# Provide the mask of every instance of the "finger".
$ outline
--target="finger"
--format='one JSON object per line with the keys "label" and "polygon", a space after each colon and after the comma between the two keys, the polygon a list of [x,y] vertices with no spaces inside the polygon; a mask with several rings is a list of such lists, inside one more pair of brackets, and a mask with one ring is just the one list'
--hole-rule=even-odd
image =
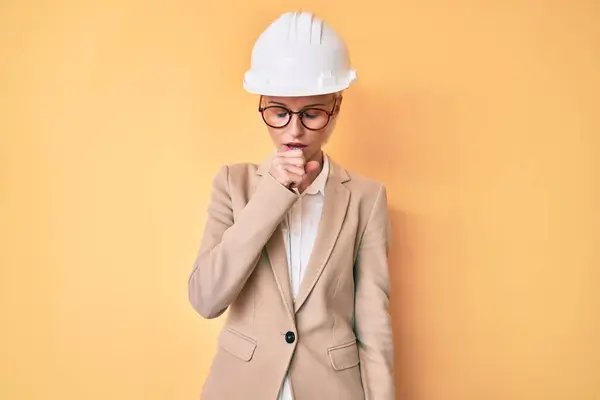
{"label": "finger", "polygon": [[304,158],[280,158],[281,165],[293,165],[298,167],[302,167],[304,170],[305,165],[305,161]]}
{"label": "finger", "polygon": [[287,151],[282,151],[278,154],[280,157],[291,158],[298,157],[302,157],[303,159],[303,154],[302,150],[297,150],[299,149],[290,150],[289,147]]}
{"label": "finger", "polygon": [[304,168],[305,164],[305,161],[303,157],[296,157],[292,158],[282,157],[277,157],[272,160],[273,165],[281,166],[288,165],[293,165]]}
{"label": "finger", "polygon": [[288,173],[288,177],[291,182],[291,187],[295,187],[300,185],[303,180],[303,176],[291,173]]}
{"label": "finger", "polygon": [[304,169],[302,166],[298,166],[290,164],[284,164],[283,163],[282,168],[289,173],[302,177],[306,174]]}

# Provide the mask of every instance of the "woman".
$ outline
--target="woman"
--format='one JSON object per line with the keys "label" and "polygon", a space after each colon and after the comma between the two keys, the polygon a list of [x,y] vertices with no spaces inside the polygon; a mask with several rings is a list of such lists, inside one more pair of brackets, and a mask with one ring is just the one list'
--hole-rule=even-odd
{"label": "woman", "polygon": [[225,325],[219,337],[219,347],[202,393],[204,400],[261,400],[276,399],[317,400],[394,400],[393,363],[393,346],[389,308],[389,287],[388,266],[389,224],[385,186],[347,171],[321,151],[337,123],[343,92],[355,78],[344,43],[328,25],[310,13],[285,13],[266,29],[253,48],[251,69],[246,73],[244,85],[249,92],[259,95],[259,110],[277,150],[260,165],[245,163],[223,166],[214,179],[207,221],[199,253],[189,280],[189,298],[194,307],[204,318],[216,318],[228,310]]}

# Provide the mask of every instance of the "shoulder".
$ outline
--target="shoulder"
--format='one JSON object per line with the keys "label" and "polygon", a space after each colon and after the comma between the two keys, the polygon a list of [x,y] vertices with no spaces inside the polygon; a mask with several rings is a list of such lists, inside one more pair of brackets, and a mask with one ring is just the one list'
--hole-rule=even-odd
{"label": "shoulder", "polygon": [[361,236],[366,232],[368,227],[371,226],[371,232],[378,232],[377,235],[381,235],[381,232],[385,232],[386,237],[389,239],[391,224],[389,216],[388,199],[386,185],[382,182],[347,169],[344,169],[348,179],[344,184],[350,192],[352,201],[355,205],[359,221]]}
{"label": "shoulder", "polygon": [[386,210],[388,205],[387,196],[387,190],[385,185],[383,182],[373,179],[352,171],[347,171],[350,179],[347,183],[353,197],[358,197],[361,211],[366,215],[370,215],[377,210]]}
{"label": "shoulder", "polygon": [[260,165],[250,162],[238,162],[236,163],[225,164],[224,166],[228,171],[229,175],[234,178],[236,178],[255,175]]}
{"label": "shoulder", "polygon": [[259,165],[249,162],[240,162],[236,163],[221,164],[213,178],[213,183],[217,185],[238,186],[252,180],[252,178],[256,175]]}
{"label": "shoulder", "polygon": [[378,180],[366,176],[362,174],[339,165],[335,167],[340,169],[347,178],[344,184],[351,192],[353,196],[357,196],[364,201],[373,202],[379,197],[386,194],[386,187],[384,183]]}
{"label": "shoulder", "polygon": [[250,176],[256,174],[259,166],[257,164],[249,162],[240,162],[234,163],[221,164],[216,173],[216,176],[226,175],[229,177],[237,178],[245,176]]}
{"label": "shoulder", "polygon": [[383,182],[370,178],[351,170],[346,170],[347,173],[350,179],[348,184],[353,190],[366,195],[378,194],[376,193],[381,190],[385,190],[385,185]]}
{"label": "shoulder", "polygon": [[376,210],[383,210],[387,208],[387,192],[385,184],[382,182],[347,168],[330,160],[330,163],[333,167],[332,174],[336,175],[341,181],[343,185],[350,193],[351,202],[357,209],[358,214],[364,216],[369,216]]}

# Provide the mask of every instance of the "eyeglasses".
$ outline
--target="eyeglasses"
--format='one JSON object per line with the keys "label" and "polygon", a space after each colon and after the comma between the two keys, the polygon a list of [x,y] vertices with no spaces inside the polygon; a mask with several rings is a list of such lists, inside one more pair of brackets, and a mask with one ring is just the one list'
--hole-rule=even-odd
{"label": "eyeglasses", "polygon": [[331,112],[320,108],[312,107],[303,109],[299,111],[292,111],[284,106],[276,105],[264,107],[259,107],[262,102],[262,95],[261,97],[258,110],[262,115],[264,122],[270,127],[278,129],[286,127],[290,122],[294,114],[299,116],[301,122],[304,127],[309,130],[319,130],[325,128],[333,115],[337,112],[340,98],[336,97]]}

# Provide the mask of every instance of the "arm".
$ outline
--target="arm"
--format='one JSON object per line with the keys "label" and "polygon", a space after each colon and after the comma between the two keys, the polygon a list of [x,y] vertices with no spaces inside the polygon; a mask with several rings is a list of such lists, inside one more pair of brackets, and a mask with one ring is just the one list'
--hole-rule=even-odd
{"label": "arm", "polygon": [[254,269],[265,245],[289,209],[297,199],[297,195],[279,183],[269,174],[265,174],[258,184],[256,190],[244,209],[234,221],[231,197],[229,187],[229,167],[223,166],[214,179],[207,220],[200,248],[188,284],[189,299],[195,310],[206,318],[215,318],[222,314],[237,296]]}
{"label": "arm", "polygon": [[388,212],[386,191],[385,187],[381,185],[359,246],[355,270],[356,293],[355,298],[355,328],[359,349],[361,376],[366,400],[395,400],[395,391],[393,365],[394,358],[391,319],[389,312],[389,297],[390,287],[388,267],[388,253],[390,237],[390,225]]}

